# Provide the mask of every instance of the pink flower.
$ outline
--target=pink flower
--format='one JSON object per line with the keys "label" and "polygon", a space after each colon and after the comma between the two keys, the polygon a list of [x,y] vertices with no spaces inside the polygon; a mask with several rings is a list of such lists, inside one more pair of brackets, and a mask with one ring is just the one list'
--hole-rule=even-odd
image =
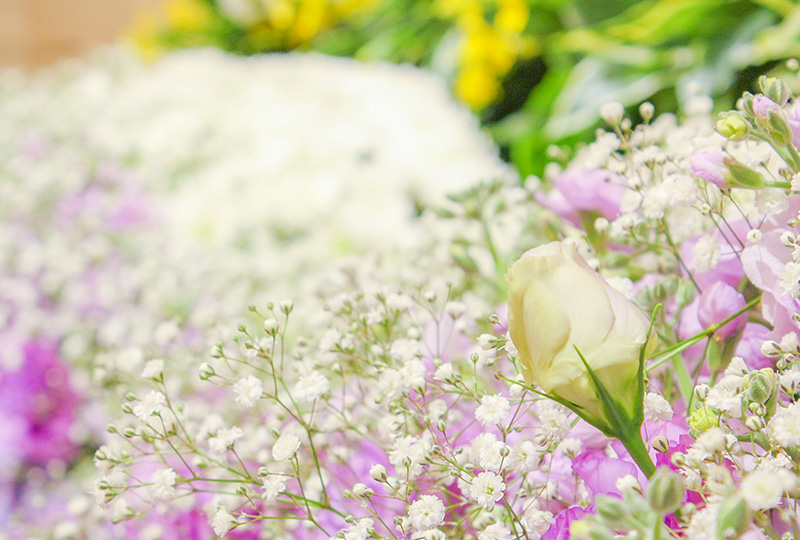
{"label": "pink flower", "polygon": [[561,512],[556,516],[555,521],[546,532],[542,535],[541,540],[569,540],[570,536],[569,530],[572,523],[580,520],[586,516],[594,512],[594,504],[586,508],[578,506],[573,506],[566,509]]}
{"label": "pink flower", "polygon": [[721,188],[727,187],[725,175],[727,168],[724,163],[724,157],[722,153],[718,152],[704,152],[693,155],[690,159],[690,172],[695,175]]}
{"label": "pink flower", "polygon": [[[744,296],[731,286],[723,282],[717,282],[703,292],[700,298],[698,310],[698,319],[704,328],[720,323],[727,318],[745,307],[746,303]],[[724,339],[730,337],[743,329],[747,322],[747,315],[743,313],[716,331],[715,335]]]}
{"label": "pink flower", "polygon": [[613,220],[619,216],[621,202],[626,189],[621,180],[607,171],[599,169],[586,170],[582,169],[569,169],[554,179],[554,190],[545,195],[538,195],[537,200],[543,205],[574,224],[579,225],[581,213],[595,212],[609,220]]}
{"label": "pink flower", "polygon": [[780,112],[780,108],[775,102],[763,95],[758,95],[753,100],[752,105],[754,114],[759,121],[767,121],[770,112],[773,111]]}
{"label": "pink flower", "polygon": [[605,452],[597,451],[590,451],[577,456],[573,461],[573,469],[576,475],[582,479],[593,497],[600,495],[621,495],[616,486],[616,481],[629,474],[639,479],[639,470],[632,462],[606,456]]}

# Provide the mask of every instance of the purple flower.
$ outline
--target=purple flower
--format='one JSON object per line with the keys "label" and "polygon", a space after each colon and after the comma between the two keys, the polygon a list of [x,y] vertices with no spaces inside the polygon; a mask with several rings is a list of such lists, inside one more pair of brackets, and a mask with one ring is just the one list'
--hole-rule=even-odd
{"label": "purple flower", "polygon": [[[717,282],[703,292],[700,298],[698,309],[698,318],[704,329],[719,323],[745,307],[746,303],[744,296],[725,282]],[[747,322],[747,315],[743,313],[716,331],[715,335],[724,339],[730,337],[743,329]]]}
{"label": "purple flower", "polygon": [[580,213],[585,212],[596,212],[610,221],[619,217],[621,202],[626,188],[618,178],[606,171],[599,169],[588,170],[582,169],[569,169],[554,179],[554,190],[547,194],[537,196],[537,200],[543,205],[574,224],[580,224]]}
{"label": "purple flower", "polygon": [[68,366],[62,362],[54,345],[43,341],[30,341],[23,345],[24,356],[22,364],[15,370],[9,369],[0,371],[0,422],[4,427],[4,435],[8,435],[7,430],[12,425],[17,438],[14,442],[18,460],[27,464],[44,466],[53,459],[68,461],[74,457],[77,451],[75,443],[70,439],[69,432],[75,420],[79,397],[70,385]]}
{"label": "purple flower", "polygon": [[727,169],[724,163],[724,157],[722,153],[718,152],[704,152],[693,155],[690,159],[690,172],[696,176],[716,185],[721,188],[727,187],[727,182],[725,176]]}
{"label": "purple flower", "polygon": [[555,521],[546,532],[542,535],[541,540],[569,540],[570,536],[570,527],[572,523],[580,520],[587,515],[594,511],[594,504],[589,507],[585,508],[578,506],[573,506],[566,509],[561,512],[555,517]]}
{"label": "purple flower", "polygon": [[758,95],[753,100],[752,105],[754,114],[759,121],[767,121],[770,112],[773,111],[780,112],[780,108],[775,102],[763,95]]}
{"label": "purple flower", "polygon": [[616,481],[628,474],[638,478],[638,468],[632,463],[621,459],[608,457],[604,452],[596,451],[590,451],[577,456],[573,461],[573,469],[576,475],[582,479],[593,497],[600,495],[620,494],[616,487]]}

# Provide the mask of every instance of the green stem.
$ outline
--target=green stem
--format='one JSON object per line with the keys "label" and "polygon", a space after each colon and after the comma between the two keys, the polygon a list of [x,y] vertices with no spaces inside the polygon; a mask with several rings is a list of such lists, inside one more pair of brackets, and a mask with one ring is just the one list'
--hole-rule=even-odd
{"label": "green stem", "polygon": [[642,438],[640,431],[641,426],[638,426],[634,429],[627,430],[621,426],[619,431],[617,437],[622,443],[633,459],[636,464],[648,479],[652,476],[656,469]]}

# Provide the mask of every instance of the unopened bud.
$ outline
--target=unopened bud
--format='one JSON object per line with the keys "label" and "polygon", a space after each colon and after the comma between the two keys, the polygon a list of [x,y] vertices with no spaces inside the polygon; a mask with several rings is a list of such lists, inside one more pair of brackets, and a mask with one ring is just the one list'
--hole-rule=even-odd
{"label": "unopened bud", "polygon": [[665,515],[673,512],[679,508],[683,502],[686,492],[683,482],[682,477],[678,474],[665,467],[661,467],[657,471],[651,478],[646,493],[647,499],[652,509],[661,515]]}
{"label": "unopened bud", "polygon": [[662,436],[655,436],[651,442],[651,446],[658,452],[664,454],[669,453],[670,448],[669,443],[666,437]]}
{"label": "unopened bud", "polygon": [[764,356],[769,357],[775,357],[779,356],[782,352],[778,343],[770,340],[763,343],[761,347],[761,352]]}
{"label": "unopened bud", "polygon": [[716,527],[716,536],[717,540],[733,540],[739,538],[750,526],[751,517],[750,512],[743,498],[740,494],[733,494],[725,499],[720,505],[718,509]]}
{"label": "unopened bud", "polygon": [[386,469],[383,465],[379,464],[374,464],[370,469],[369,473],[371,477],[375,480],[379,482],[386,482],[387,478],[387,473]]}
{"label": "unopened bud", "polygon": [[716,131],[728,139],[732,141],[740,140],[746,136],[749,130],[748,122],[739,114],[735,113],[727,113],[722,116],[715,126]]}
{"label": "unopened bud", "polygon": [[766,403],[772,393],[775,383],[775,374],[770,370],[761,370],[750,374],[748,381],[747,397],[753,402],[760,404]]}
{"label": "unopened bud", "polygon": [[595,504],[597,514],[606,520],[612,527],[623,526],[628,516],[628,510],[623,501],[617,498],[601,496],[597,498]]}
{"label": "unopened bud", "polygon": [[763,188],[765,183],[762,175],[756,171],[741,163],[732,159],[725,158],[724,162],[728,169],[728,174],[725,175],[727,184],[733,187],[752,189],[759,189]]}
{"label": "unopened bud", "polygon": [[695,397],[702,402],[706,400],[708,396],[710,389],[707,384],[702,384],[695,387],[694,390]]}

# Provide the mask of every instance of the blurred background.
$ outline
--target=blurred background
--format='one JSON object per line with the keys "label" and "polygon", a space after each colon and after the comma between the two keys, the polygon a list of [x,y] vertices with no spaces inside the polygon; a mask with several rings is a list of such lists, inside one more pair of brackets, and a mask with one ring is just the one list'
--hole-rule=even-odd
{"label": "blurred background", "polygon": [[500,148],[503,156],[524,175],[541,175],[548,160],[568,160],[571,150],[593,138],[595,129],[604,125],[597,114],[603,103],[622,102],[635,122],[641,120],[637,105],[650,100],[658,113],[677,111],[688,94],[708,94],[720,110],[731,108],[743,91],[753,90],[758,74],[786,75],[786,60],[800,56],[800,6],[793,0],[183,0],[0,0],[0,65],[38,68],[122,37],[145,63],[154,61],[173,50],[209,46],[240,55],[299,50],[351,57],[364,61],[407,62],[435,72],[444,78],[456,99],[472,110]]}
{"label": "blurred background", "polygon": [[0,67],[16,66],[30,68],[45,66],[63,58],[81,54],[101,44],[111,43],[133,26],[137,16],[143,9],[158,12],[165,0],[0,0]]}

